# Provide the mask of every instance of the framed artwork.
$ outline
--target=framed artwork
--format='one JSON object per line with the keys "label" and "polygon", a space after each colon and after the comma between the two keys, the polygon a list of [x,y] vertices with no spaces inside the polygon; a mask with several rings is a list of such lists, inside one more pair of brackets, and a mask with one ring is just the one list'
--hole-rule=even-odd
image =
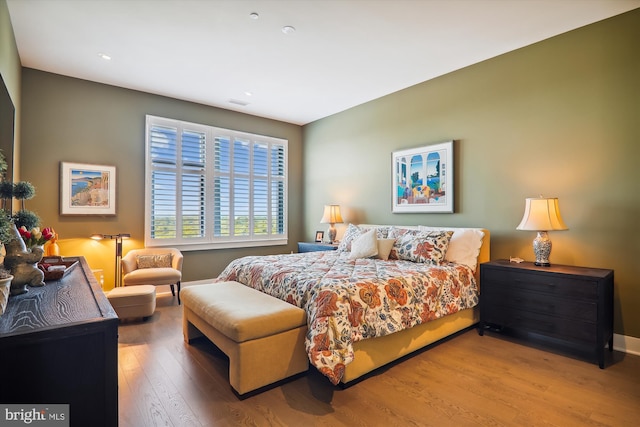
{"label": "framed artwork", "polygon": [[317,231],[316,233],[315,242],[322,242],[324,237],[324,232],[322,231]]}
{"label": "framed artwork", "polygon": [[392,193],[392,213],[453,213],[453,140],[442,143],[416,148],[393,152],[392,157],[393,184]]}
{"label": "framed artwork", "polygon": [[77,163],[61,162],[60,201],[60,215],[99,215],[104,216],[116,214],[116,171],[114,166],[97,165]]}

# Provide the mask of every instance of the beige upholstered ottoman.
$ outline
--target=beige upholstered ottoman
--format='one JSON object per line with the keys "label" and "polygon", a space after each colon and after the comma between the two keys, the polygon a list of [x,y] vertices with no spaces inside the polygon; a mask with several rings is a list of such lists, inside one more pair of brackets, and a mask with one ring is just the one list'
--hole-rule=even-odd
{"label": "beige upholstered ottoman", "polygon": [[144,321],[149,317],[153,315],[156,307],[156,287],[152,285],[139,285],[135,286],[116,287],[106,295],[120,319],[142,317]]}
{"label": "beige upholstered ottoman", "polygon": [[186,343],[203,334],[229,357],[229,381],[234,390],[241,395],[302,372],[308,370],[308,357],[305,350],[305,338],[307,330],[306,313],[300,308],[237,282],[221,282],[210,284],[191,286],[182,290],[183,316],[183,332]]}

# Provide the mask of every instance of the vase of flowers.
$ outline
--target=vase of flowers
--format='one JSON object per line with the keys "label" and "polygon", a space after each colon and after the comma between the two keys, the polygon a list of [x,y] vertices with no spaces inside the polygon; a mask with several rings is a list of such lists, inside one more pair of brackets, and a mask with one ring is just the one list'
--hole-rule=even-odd
{"label": "vase of flowers", "polygon": [[54,236],[53,230],[48,227],[45,228],[41,231],[39,227],[35,227],[28,231],[25,226],[21,226],[18,230],[20,236],[24,242],[27,249],[31,249],[37,246],[42,247],[47,241],[51,240]]}

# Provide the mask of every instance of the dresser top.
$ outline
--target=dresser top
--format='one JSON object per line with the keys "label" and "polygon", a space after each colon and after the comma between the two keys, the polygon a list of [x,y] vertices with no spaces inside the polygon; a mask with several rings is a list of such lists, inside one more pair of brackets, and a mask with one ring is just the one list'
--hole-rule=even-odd
{"label": "dresser top", "polygon": [[522,263],[511,262],[505,259],[496,260],[481,264],[481,266],[492,266],[501,267],[506,269],[523,270],[554,274],[567,274],[581,276],[587,276],[599,278],[605,278],[613,274],[613,270],[607,269],[584,267],[555,264],[553,264],[549,267],[537,266],[532,262],[520,262]]}
{"label": "dresser top", "polygon": [[10,297],[5,312],[0,318],[0,337],[20,335],[63,326],[67,326],[113,319],[117,322],[117,315],[111,306],[92,273],[84,257],[72,257],[64,260],[79,260],[78,264],[73,268],[60,280],[47,281],[44,287],[29,287],[27,293]]}

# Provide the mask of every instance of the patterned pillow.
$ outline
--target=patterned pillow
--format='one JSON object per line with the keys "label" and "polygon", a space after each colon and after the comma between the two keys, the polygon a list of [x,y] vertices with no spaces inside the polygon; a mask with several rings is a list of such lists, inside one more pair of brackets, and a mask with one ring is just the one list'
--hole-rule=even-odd
{"label": "patterned pillow", "polygon": [[398,259],[435,265],[440,265],[444,259],[453,231],[432,231],[428,232],[412,231],[408,231],[397,238],[394,247]]}
{"label": "patterned pillow", "polygon": [[385,239],[390,238],[390,233],[393,228],[392,226],[383,226],[381,227],[377,227],[377,238],[380,239]]}
{"label": "patterned pillow", "polygon": [[404,228],[391,227],[388,232],[388,238],[392,238],[395,239],[394,245],[391,249],[389,256],[389,260],[399,260],[396,244],[399,238],[403,236],[408,233],[415,235],[418,231]]}
{"label": "patterned pillow", "polygon": [[169,254],[145,255],[139,255],[136,257],[137,265],[137,269],[154,268],[168,268],[172,267],[172,254],[168,253]]}
{"label": "patterned pillow", "polygon": [[349,223],[349,224],[341,240],[339,246],[338,244],[337,252],[351,252],[351,247],[352,241],[360,235],[361,231],[359,227],[353,224]]}

